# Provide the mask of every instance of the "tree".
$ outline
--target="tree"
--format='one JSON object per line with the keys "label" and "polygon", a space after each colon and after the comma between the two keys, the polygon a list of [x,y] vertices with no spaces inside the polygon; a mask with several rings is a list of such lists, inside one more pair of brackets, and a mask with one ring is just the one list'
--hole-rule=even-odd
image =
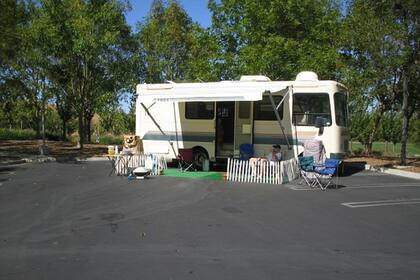
{"label": "tree", "polygon": [[21,46],[21,29],[27,24],[28,14],[25,3],[24,1],[10,0],[4,0],[0,2],[0,27],[1,25],[0,34],[0,79],[2,81],[14,72],[13,71],[9,72],[11,64],[13,64],[17,56]]}
{"label": "tree", "polygon": [[364,146],[364,150],[366,150],[369,144],[370,138],[370,133],[374,124],[373,119],[374,115],[378,112],[370,112],[367,110],[359,109],[354,111],[350,114],[351,124],[350,129],[350,133],[351,139],[356,140]]}
{"label": "tree", "polygon": [[22,47],[22,30],[26,25],[28,21],[28,12],[24,1],[8,0],[0,1],[0,39],[0,107],[1,113],[4,117],[8,127],[11,128],[14,124],[14,115],[16,115],[16,103],[23,98],[22,94],[25,90],[25,86],[19,78],[19,76],[16,70],[16,60]]}
{"label": "tree", "polygon": [[389,142],[393,143],[393,150],[395,153],[395,145],[401,141],[401,120],[402,118],[400,113],[393,111],[389,111],[384,114],[381,127],[381,138],[387,142]]}
{"label": "tree", "polygon": [[374,125],[370,136],[368,153],[370,153],[373,140],[376,136],[383,114],[392,108],[394,103],[402,100],[402,109],[403,113],[401,163],[405,165],[406,151],[406,144],[408,137],[409,120],[414,112],[419,109],[419,95],[418,84],[419,68],[418,64],[419,52],[418,48],[419,36],[418,31],[419,7],[416,1],[409,0],[405,1],[394,0],[376,1],[367,1],[355,0],[350,2],[349,14],[346,18],[342,34],[344,46],[342,50],[346,63],[350,70],[346,73],[347,83],[354,92],[364,98],[372,100],[370,106],[379,112],[374,121]]}
{"label": "tree", "polygon": [[308,70],[316,71],[323,79],[336,78],[336,63],[338,55],[335,39],[339,29],[339,11],[332,1],[325,0],[317,1],[302,1],[294,0],[290,1],[270,0],[259,1],[251,0],[246,1],[232,0],[209,0],[209,7],[213,14],[212,30],[222,48],[220,55],[226,69],[222,78],[229,79],[242,74],[263,74],[275,80],[289,80],[294,78],[299,71]]}
{"label": "tree", "polygon": [[216,39],[209,31],[203,29],[197,25],[194,25],[191,32],[191,42],[190,51],[188,55],[187,66],[188,73],[187,76],[189,80],[210,81],[218,81],[222,75],[224,67],[219,58],[219,55],[221,51]]}
{"label": "tree", "polygon": [[350,86],[350,91],[364,99],[370,100],[370,106],[376,113],[373,117],[373,123],[367,144],[366,154],[370,155],[372,151],[372,144],[377,135],[384,113],[390,109],[396,100],[397,94],[397,87],[400,77],[398,66],[399,64],[399,47],[395,43],[394,38],[398,31],[392,23],[392,16],[389,10],[380,10],[378,6],[372,1],[361,1],[355,0],[350,7],[349,14],[344,21],[342,37],[344,46],[342,50],[349,70],[346,76],[346,84]]}
{"label": "tree", "polygon": [[[50,30],[45,28],[40,19],[40,10],[38,6],[31,4],[28,7],[30,15],[28,21],[28,25],[23,28],[21,33],[22,39],[22,45],[16,65],[16,69],[19,74],[19,78],[25,85],[27,89],[25,93],[25,97],[28,103],[31,108],[35,127],[38,137],[41,133],[44,147],[46,138],[45,131],[45,124],[46,106],[51,94],[48,89],[48,76],[47,68],[49,63],[47,54],[49,50],[47,38],[45,35]],[[43,148],[40,153],[43,153]]]}
{"label": "tree", "polygon": [[23,83],[16,79],[12,78],[13,79],[7,79],[0,84],[0,108],[3,116],[2,120],[4,119],[5,123],[3,124],[11,128],[15,125],[16,116],[18,113],[16,109],[18,101],[22,99],[21,92],[25,90]]}
{"label": "tree", "polygon": [[412,118],[412,119],[410,122],[410,142],[420,145],[420,112],[417,112]]}
{"label": "tree", "polygon": [[418,78],[420,75],[420,67],[419,63],[420,57],[420,50],[419,46],[420,36],[419,32],[420,16],[420,7],[416,1],[411,0],[391,1],[385,8],[392,9],[394,17],[394,23],[397,27],[399,31],[399,35],[396,39],[401,48],[401,62],[400,69],[401,73],[402,91],[402,113],[403,117],[402,126],[401,150],[400,161],[401,165],[406,165],[407,149],[407,143],[409,135],[410,120],[414,113],[420,111],[420,83]]}
{"label": "tree", "polygon": [[161,1],[153,1],[148,17],[145,22],[139,24],[138,41],[140,45],[140,51],[143,55],[146,71],[145,82],[152,83],[163,82],[167,80],[177,80],[175,79],[185,80],[187,76],[186,62],[190,51],[191,43],[191,33],[193,29],[193,25],[191,19],[178,3],[174,1],[167,6]]}
{"label": "tree", "polygon": [[[124,64],[129,60],[132,46],[129,26],[125,23],[124,12],[128,7],[126,3],[115,1],[90,1],[68,0],[59,1],[45,0],[41,2],[41,21],[45,27],[51,27],[48,34],[50,66],[53,71],[60,70],[61,78],[53,77],[52,79],[56,85],[56,101],[68,104],[69,100],[78,118],[81,149],[85,140],[90,141],[91,130],[90,122],[94,114],[101,105],[119,97],[119,93],[126,87],[126,82],[131,73]],[[67,116],[68,108],[67,105],[61,107],[63,117]]]}

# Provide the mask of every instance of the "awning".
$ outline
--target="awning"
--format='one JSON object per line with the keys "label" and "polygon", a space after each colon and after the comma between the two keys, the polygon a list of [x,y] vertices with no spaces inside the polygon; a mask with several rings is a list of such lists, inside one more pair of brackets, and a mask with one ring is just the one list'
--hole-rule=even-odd
{"label": "awning", "polygon": [[262,82],[258,81],[251,82],[237,81],[224,81],[220,82],[198,83],[177,83],[155,84],[139,84],[136,89],[139,101],[143,103],[156,102],[173,102],[178,101],[185,102],[204,101],[208,102],[221,101],[255,101],[262,100],[263,93],[267,91],[274,93],[283,90],[290,85],[290,82],[276,81],[275,82],[271,81]]}

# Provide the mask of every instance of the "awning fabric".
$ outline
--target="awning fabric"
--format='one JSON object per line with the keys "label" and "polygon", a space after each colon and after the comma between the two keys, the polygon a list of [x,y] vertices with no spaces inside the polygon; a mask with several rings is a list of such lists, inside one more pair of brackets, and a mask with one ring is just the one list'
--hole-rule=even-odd
{"label": "awning fabric", "polygon": [[265,91],[270,91],[273,93],[283,90],[291,83],[289,82],[278,81],[256,82],[232,81],[224,81],[220,82],[200,83],[177,83],[155,84],[141,84],[137,85],[137,92],[139,101],[143,103],[156,102],[173,102],[178,101],[185,102],[204,101],[208,102],[221,101],[257,101],[262,99],[262,96]]}

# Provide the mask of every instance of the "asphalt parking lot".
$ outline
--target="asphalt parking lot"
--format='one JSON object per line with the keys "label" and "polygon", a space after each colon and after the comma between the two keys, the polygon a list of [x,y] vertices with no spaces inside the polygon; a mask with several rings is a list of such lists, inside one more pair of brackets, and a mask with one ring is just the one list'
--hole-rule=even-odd
{"label": "asphalt parking lot", "polygon": [[365,171],[339,178],[340,188],[326,191],[311,190],[299,184],[280,185],[266,185],[196,180],[164,177],[130,181],[123,177],[109,176],[109,164],[104,162],[87,162],[83,163],[61,163],[27,164],[0,168],[0,279],[420,279],[420,181]]}

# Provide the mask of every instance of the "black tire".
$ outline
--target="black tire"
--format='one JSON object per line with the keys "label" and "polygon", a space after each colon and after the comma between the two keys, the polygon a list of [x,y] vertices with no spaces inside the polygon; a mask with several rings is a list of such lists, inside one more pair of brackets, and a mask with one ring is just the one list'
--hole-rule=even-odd
{"label": "black tire", "polygon": [[194,161],[194,165],[197,170],[203,170],[204,161],[209,159],[209,157],[206,151],[202,148],[195,148],[193,152]]}

